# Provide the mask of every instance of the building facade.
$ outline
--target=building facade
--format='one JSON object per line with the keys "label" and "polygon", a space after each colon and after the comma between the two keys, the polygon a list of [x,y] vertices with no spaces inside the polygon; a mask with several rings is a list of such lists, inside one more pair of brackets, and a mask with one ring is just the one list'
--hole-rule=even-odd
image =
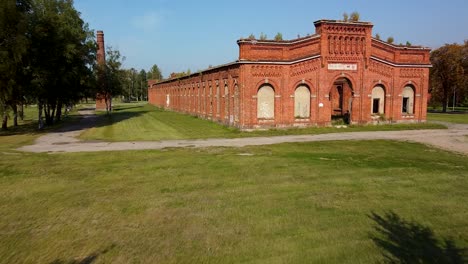
{"label": "building facade", "polygon": [[242,39],[237,41],[239,48],[239,59],[235,62],[208,69],[191,75],[162,81],[149,80],[148,97],[151,104],[175,111],[187,113],[242,129],[303,126],[328,126],[335,120],[343,118],[353,124],[377,123],[384,120],[394,122],[424,122],[426,118],[430,61],[430,49],[417,46],[401,46],[390,44],[372,37],[372,24],[368,22],[347,22],[332,20],[321,20],[314,22],[317,31],[313,35],[288,41]]}

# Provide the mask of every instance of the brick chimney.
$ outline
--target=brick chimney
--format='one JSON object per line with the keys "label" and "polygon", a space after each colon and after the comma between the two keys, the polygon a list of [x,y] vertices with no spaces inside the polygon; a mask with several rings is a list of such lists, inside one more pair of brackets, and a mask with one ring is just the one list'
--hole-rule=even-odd
{"label": "brick chimney", "polygon": [[[97,42],[98,46],[97,55],[97,61],[98,65],[104,65],[105,63],[105,50],[104,39],[104,35],[103,31],[97,31]],[[105,95],[100,94],[96,94],[96,110],[106,110]],[[98,84],[99,86],[103,85],[102,80],[103,76],[98,76]]]}

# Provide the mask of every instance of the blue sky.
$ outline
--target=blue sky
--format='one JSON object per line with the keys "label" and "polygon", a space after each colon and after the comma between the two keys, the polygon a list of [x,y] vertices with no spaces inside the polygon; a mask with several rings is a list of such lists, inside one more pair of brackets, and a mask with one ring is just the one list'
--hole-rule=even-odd
{"label": "blue sky", "polygon": [[435,48],[439,47],[446,43],[461,43],[468,38],[468,1],[464,0],[395,0],[391,1],[369,0],[325,0],[321,1],[303,0],[236,0],[232,1],[210,0],[75,0],[75,6],[91,29],[104,31],[106,45],[119,50],[126,59],[123,67],[149,70],[153,64],[157,64],[166,78],[172,72],[185,71],[189,69],[193,72],[205,68],[234,61],[238,59],[238,47],[235,41],[242,37],[247,37],[252,33],[258,37],[263,31],[270,39],[280,31],[285,39],[291,39],[309,34],[313,34],[315,30],[313,22],[320,19],[341,19],[344,12],[350,13],[356,11],[360,13],[361,21],[368,21],[374,23],[373,34],[379,33],[382,39],[392,36],[397,44],[408,41],[414,44]]}

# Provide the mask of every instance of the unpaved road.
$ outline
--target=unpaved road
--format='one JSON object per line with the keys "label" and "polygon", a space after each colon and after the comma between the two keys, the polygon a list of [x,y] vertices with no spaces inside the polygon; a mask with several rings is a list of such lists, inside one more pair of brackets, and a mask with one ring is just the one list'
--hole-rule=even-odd
{"label": "unpaved road", "polygon": [[245,138],[225,139],[220,138],[216,139],[176,140],[150,141],[107,142],[82,141],[77,138],[82,131],[93,126],[96,118],[92,110],[79,111],[84,117],[79,123],[65,128],[59,131],[47,134],[38,138],[33,145],[23,146],[18,150],[30,152],[46,152],[50,153],[73,152],[119,151],[124,150],[162,149],[166,148],[185,147],[210,147],[214,146],[237,147],[256,145],[265,145],[292,142],[328,141],[339,140],[371,140],[380,139],[418,142],[451,151],[463,154],[468,155],[468,125],[464,124],[446,124],[449,129],[433,130],[384,131],[368,132],[349,132],[313,135],[299,135]]}

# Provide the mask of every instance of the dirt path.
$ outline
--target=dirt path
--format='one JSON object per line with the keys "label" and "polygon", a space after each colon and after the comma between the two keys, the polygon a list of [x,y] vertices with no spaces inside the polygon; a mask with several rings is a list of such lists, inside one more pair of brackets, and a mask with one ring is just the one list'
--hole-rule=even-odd
{"label": "dirt path", "polygon": [[468,125],[458,124],[446,124],[449,129],[435,130],[380,131],[372,132],[349,132],[314,135],[298,135],[266,137],[223,139],[172,140],[154,141],[107,142],[102,142],[82,141],[77,138],[82,131],[93,126],[96,119],[93,109],[79,111],[83,118],[79,123],[65,128],[61,130],[39,137],[33,145],[23,146],[18,150],[30,152],[47,152],[51,153],[70,152],[85,152],[131,150],[158,149],[181,147],[208,147],[215,146],[238,147],[253,145],[264,145],[291,142],[327,141],[338,140],[367,140],[380,139],[418,142],[451,151],[468,155]]}

